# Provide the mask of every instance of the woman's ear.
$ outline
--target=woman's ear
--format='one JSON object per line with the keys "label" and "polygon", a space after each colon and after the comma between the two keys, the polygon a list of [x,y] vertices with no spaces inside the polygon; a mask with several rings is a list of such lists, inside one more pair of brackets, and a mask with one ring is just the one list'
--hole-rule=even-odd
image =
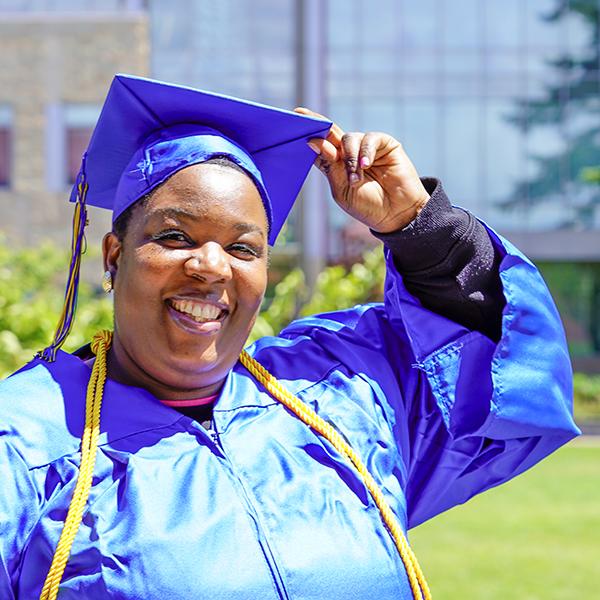
{"label": "woman's ear", "polygon": [[104,235],[102,244],[103,254],[103,263],[105,271],[109,271],[114,279],[117,272],[122,247],[122,243],[114,232],[110,232]]}

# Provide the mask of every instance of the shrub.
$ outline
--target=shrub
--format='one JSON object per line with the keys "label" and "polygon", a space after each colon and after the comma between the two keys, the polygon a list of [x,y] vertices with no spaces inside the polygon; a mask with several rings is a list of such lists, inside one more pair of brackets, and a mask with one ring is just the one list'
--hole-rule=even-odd
{"label": "shrub", "polygon": [[[63,297],[65,270],[68,260],[66,253],[57,251],[54,245],[45,244],[36,248],[14,249],[0,242],[0,378],[20,367],[48,344],[53,337],[62,305]],[[112,305],[110,299],[102,296],[89,284],[82,282],[80,286],[77,316],[74,328],[65,346],[68,351],[85,344],[98,329],[111,326],[112,320]]]}
{"label": "shrub", "polygon": [[327,267],[318,277],[313,294],[310,298],[303,272],[299,269],[292,270],[275,286],[272,298],[266,300],[265,305],[258,318],[250,337],[251,342],[263,336],[276,334],[298,316],[304,316],[342,309],[362,303],[381,300],[383,291],[383,284],[385,269],[381,247],[364,253],[363,261],[355,264],[349,269],[339,265]]}
{"label": "shrub", "polygon": [[600,375],[588,375],[581,373],[574,373],[574,395],[575,415],[578,420],[595,420],[600,421]]}

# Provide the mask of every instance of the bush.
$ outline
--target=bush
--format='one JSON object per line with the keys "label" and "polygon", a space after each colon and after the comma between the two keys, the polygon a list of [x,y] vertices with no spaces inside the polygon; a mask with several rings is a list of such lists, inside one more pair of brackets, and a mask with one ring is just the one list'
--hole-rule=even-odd
{"label": "bush", "polygon": [[[51,243],[28,249],[13,249],[0,242],[0,377],[4,376],[26,363],[52,340],[62,306],[65,274],[69,256],[64,252],[59,252]],[[110,299],[102,296],[90,284],[82,283],[80,287],[77,316],[74,328],[64,348],[68,350],[75,349],[90,340],[94,332],[101,328],[110,327],[112,322],[112,305]]]}
{"label": "bush", "polygon": [[266,300],[265,305],[258,318],[250,337],[250,342],[266,335],[275,335],[296,317],[338,310],[362,303],[381,300],[383,292],[383,285],[385,270],[382,249],[378,248],[364,254],[362,262],[354,264],[350,269],[338,265],[327,267],[318,277],[313,294],[310,298],[303,272],[299,269],[292,270],[275,286],[272,298]]}
{"label": "bush", "polygon": [[574,399],[575,413],[577,420],[591,420],[600,421],[600,375],[588,375],[581,373],[574,373]]}

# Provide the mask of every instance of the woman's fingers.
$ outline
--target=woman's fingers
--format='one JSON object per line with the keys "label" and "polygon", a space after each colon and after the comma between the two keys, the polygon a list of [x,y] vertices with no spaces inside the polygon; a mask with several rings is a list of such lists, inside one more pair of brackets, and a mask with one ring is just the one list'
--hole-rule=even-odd
{"label": "woman's fingers", "polygon": [[[344,133],[340,126],[335,123],[334,122],[328,134],[327,139],[336,144],[340,142],[344,134]],[[327,120],[331,120],[328,117],[304,107],[295,107],[294,112]]]}
{"label": "woman's fingers", "polygon": [[358,158],[359,167],[364,170],[369,168],[375,162],[377,151],[379,148],[381,141],[381,134],[376,132],[368,132],[363,136],[361,143]]}
{"label": "woman's fingers", "polygon": [[[393,231],[409,223],[430,198],[410,160],[397,140],[388,134],[380,132],[345,132],[335,124],[325,139],[315,138],[308,141],[309,145],[318,155],[314,164],[326,175],[334,200],[351,216],[370,227],[382,232]],[[320,114],[305,108],[297,108],[296,113],[322,118]],[[363,178],[365,170],[369,177]]]}
{"label": "woman's fingers", "polygon": [[[362,171],[359,161],[359,152],[361,148],[361,142],[365,134],[357,132],[346,133],[334,122],[325,140],[311,139],[309,144],[314,151],[321,155],[315,162],[322,171],[329,175],[332,166],[339,160],[343,160],[348,183],[351,185],[360,182]],[[328,117],[304,107],[297,107],[293,111],[306,115],[326,119]],[[375,159],[371,149],[370,141],[365,150],[371,162]]]}
{"label": "woman's fingers", "polygon": [[341,141],[342,151],[342,155],[348,179],[350,185],[356,184],[360,181],[362,174],[362,170],[359,164],[359,154],[364,134],[359,132],[353,132],[344,134]]}
{"label": "woman's fingers", "polygon": [[319,155],[322,160],[325,160],[330,163],[336,162],[339,158],[339,152],[336,146],[327,139],[317,138],[312,138],[307,144]]}

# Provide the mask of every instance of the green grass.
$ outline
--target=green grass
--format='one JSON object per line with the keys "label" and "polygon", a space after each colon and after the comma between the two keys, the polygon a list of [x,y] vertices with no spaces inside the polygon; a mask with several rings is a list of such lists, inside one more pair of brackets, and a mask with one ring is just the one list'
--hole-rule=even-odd
{"label": "green grass", "polygon": [[509,483],[489,491],[413,530],[410,539],[430,586],[435,600],[565,600],[587,598],[600,598],[600,439],[582,437],[559,451],[542,463]]}

